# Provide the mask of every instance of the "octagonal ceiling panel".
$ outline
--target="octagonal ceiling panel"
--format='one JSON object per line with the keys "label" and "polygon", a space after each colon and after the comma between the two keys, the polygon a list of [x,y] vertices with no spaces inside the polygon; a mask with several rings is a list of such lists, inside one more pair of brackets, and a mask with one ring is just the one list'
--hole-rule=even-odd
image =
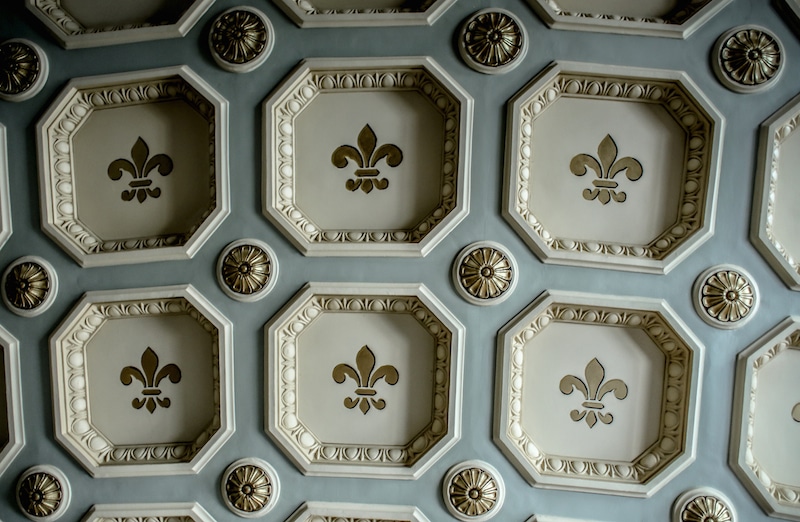
{"label": "octagonal ceiling panel", "polygon": [[509,101],[506,177],[503,214],[543,262],[658,273],[665,273],[712,235],[723,119],[683,72],[573,63],[553,63]]}
{"label": "octagonal ceiling panel", "polygon": [[387,26],[416,25],[431,25],[457,0],[313,0],[273,0],[299,27]]}
{"label": "octagonal ceiling panel", "polygon": [[800,431],[800,393],[797,387],[797,376],[800,371],[800,318],[790,316],[739,354],[737,366],[729,458],[730,464],[743,483],[767,514],[791,520],[800,520],[800,452],[797,442]]}
{"label": "octagonal ceiling panel", "polygon": [[264,213],[305,255],[424,256],[468,214],[470,144],[472,123],[472,99],[430,58],[340,59],[311,59],[303,61],[266,100],[263,107],[265,131],[264,157]]}
{"label": "octagonal ceiling panel", "polygon": [[232,342],[232,324],[190,285],[149,289],[87,292],[50,338],[51,364],[56,438],[94,477],[197,473],[233,433]]}
{"label": "octagonal ceiling panel", "polygon": [[95,504],[84,516],[81,522],[98,522],[142,520],[149,522],[216,522],[198,503],[182,503],[174,502],[172,503],[130,504]]}
{"label": "octagonal ceiling panel", "polygon": [[308,283],[266,327],[265,392],[266,431],[306,475],[346,476],[413,479],[419,476],[457,442],[460,436],[461,379],[463,360],[464,328],[423,285],[330,284]]}
{"label": "octagonal ceiling panel", "polygon": [[582,0],[528,0],[528,2],[550,28],[558,29],[606,32],[680,38],[686,38],[733,0],[598,0],[588,3]]}
{"label": "octagonal ceiling panel", "polygon": [[411,506],[363,504],[349,503],[318,502],[304,502],[285,522],[317,522],[321,521],[354,522],[378,521],[383,522],[430,522],[418,508]]}
{"label": "octagonal ceiling panel", "polygon": [[71,80],[37,125],[42,228],[83,267],[191,258],[229,213],[227,143],[228,121],[227,102],[186,66]]}
{"label": "octagonal ceiling panel", "polygon": [[800,96],[799,94],[762,124],[758,160],[758,175],[755,188],[750,237],[756,247],[786,284],[794,290],[800,290],[800,240],[796,232],[796,225],[800,216],[796,202],[796,195],[800,189],[800,171],[796,168],[800,161],[800,133],[797,129],[800,122]]}
{"label": "octagonal ceiling panel", "polygon": [[519,470],[534,486],[644,497],[650,496],[694,460],[696,430],[703,349],[664,301],[570,293],[546,292],[501,330],[498,337],[498,385],[496,397],[495,441]]}
{"label": "octagonal ceiling panel", "polygon": [[8,331],[0,326],[0,476],[6,470],[25,444],[24,430],[22,414],[22,403],[19,358],[19,343]]}
{"label": "octagonal ceiling panel", "polygon": [[27,7],[38,19],[42,21],[64,48],[69,49],[92,47],[185,36],[213,3],[215,0],[129,0],[115,1],[112,9],[108,9],[108,3],[103,0],[26,0]]}

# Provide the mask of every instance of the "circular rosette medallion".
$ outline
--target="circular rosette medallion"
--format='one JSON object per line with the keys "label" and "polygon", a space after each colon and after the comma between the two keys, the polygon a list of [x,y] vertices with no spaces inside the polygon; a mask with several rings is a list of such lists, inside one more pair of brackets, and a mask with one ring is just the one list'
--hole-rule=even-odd
{"label": "circular rosette medallion", "polygon": [[499,512],[504,502],[505,492],[504,482],[498,471],[492,466],[485,462],[477,460],[471,460],[457,464],[450,469],[445,477],[443,484],[443,497],[447,509],[457,519],[467,522],[479,522],[491,519]]}
{"label": "circular rosette medallion", "polygon": [[254,239],[242,239],[231,243],[225,247],[218,259],[217,266],[217,277],[222,290],[231,298],[239,301],[250,302],[259,300],[266,296],[272,289],[277,281],[278,269],[277,259],[272,249],[264,242]]}
{"label": "circular rosette medallion", "polygon": [[48,262],[41,258],[34,256],[24,256],[11,263],[4,272],[0,284],[2,288],[2,298],[9,310],[18,315],[25,317],[31,317],[39,315],[44,312],[52,305],[57,293],[58,283],[55,270]]}
{"label": "circular rosette medallion", "polygon": [[458,41],[459,49],[462,58],[468,66],[477,71],[488,74],[499,74],[508,72],[518,66],[524,58],[527,52],[528,44],[527,34],[522,24],[514,14],[502,9],[492,8],[479,11],[467,18],[463,24]]}
{"label": "circular rosette medallion", "polygon": [[70,488],[69,483],[64,474],[57,468],[47,465],[39,465],[30,468],[23,472],[17,482],[16,491],[17,504],[24,515],[31,520],[43,522],[52,522],[61,517],[68,508],[70,501]]}
{"label": "circular rosette medallion", "polygon": [[224,501],[230,510],[238,516],[246,518],[256,518],[267,514],[276,505],[279,495],[280,486],[276,472],[270,465],[261,459],[253,458],[245,458],[232,463],[224,473],[221,487]]}
{"label": "circular rosette medallion", "polygon": [[24,39],[12,39],[0,43],[0,100],[20,102],[31,98],[40,92],[46,82],[49,72],[47,56],[40,47],[32,41]]}
{"label": "circular rosette medallion", "polygon": [[740,26],[731,29],[719,37],[714,47],[712,60],[715,73],[722,84],[733,91],[744,94],[765,90],[773,86],[779,78],[783,69],[784,56],[781,41],[773,34],[761,26]]}
{"label": "circular rosette medallion", "polygon": [[452,271],[453,282],[460,295],[469,302],[479,305],[491,305],[500,303],[509,297],[516,286],[518,269],[515,259],[502,245],[489,241],[481,241],[469,245],[462,250],[456,258]]}
{"label": "circular rosette medallion", "polygon": [[752,277],[742,268],[731,265],[719,265],[710,268],[703,272],[696,280],[693,287],[695,309],[702,319],[707,323],[718,328],[725,329],[739,328],[751,319],[757,310],[758,302],[757,287]]}
{"label": "circular rosette medallion", "polygon": [[252,7],[240,6],[228,10],[219,15],[214,21],[209,36],[209,44],[212,56],[217,64],[226,71],[239,73],[250,72],[261,66],[270,54],[274,44],[274,31],[269,19],[260,11]]}

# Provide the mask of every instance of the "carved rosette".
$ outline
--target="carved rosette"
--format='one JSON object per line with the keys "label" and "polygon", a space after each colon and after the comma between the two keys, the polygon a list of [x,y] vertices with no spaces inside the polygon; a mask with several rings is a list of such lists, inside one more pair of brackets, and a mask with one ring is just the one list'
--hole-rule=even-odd
{"label": "carved rosette", "polygon": [[782,45],[776,36],[764,28],[757,26],[739,26],[728,31],[718,39],[714,48],[714,69],[719,79],[727,88],[740,93],[750,93],[766,89],[774,85],[782,72],[784,59]]}
{"label": "carved rosette", "polygon": [[512,13],[496,7],[479,11],[467,18],[462,27],[461,34],[458,41],[460,54],[467,65],[476,71],[488,74],[496,74],[508,72],[518,66],[526,54],[528,45],[527,34],[522,23]]}
{"label": "carved rosette", "polygon": [[246,6],[240,6],[224,12],[214,20],[209,36],[209,44],[212,55],[216,63],[222,68],[230,72],[242,73],[251,71],[262,65],[271,52],[274,44],[274,33],[272,25],[264,13],[254,8]]}
{"label": "carved rosette", "polygon": [[279,494],[279,482],[275,470],[263,460],[255,458],[245,458],[235,462],[228,467],[223,475],[222,486],[223,499],[230,510],[237,515],[246,518],[261,517],[270,511],[277,502]]}
{"label": "carved rosette", "polygon": [[695,310],[706,323],[721,329],[731,329],[740,327],[748,321],[755,315],[758,303],[757,288],[751,276],[740,267],[731,265],[718,265],[705,270],[696,280],[693,288]]}
{"label": "carved rosette", "polygon": [[16,487],[16,497],[18,506],[24,515],[31,520],[46,522],[51,522],[61,517],[68,508],[70,500],[70,489],[68,481],[61,471],[52,466],[46,465],[30,467],[18,479]]}
{"label": "carved rosette", "polygon": [[217,262],[217,276],[219,284],[225,293],[233,299],[245,302],[251,302],[259,300],[266,296],[272,289],[276,283],[278,271],[277,259],[272,249],[264,242],[254,239],[243,239],[232,242],[224,248]]}
{"label": "carved rosette", "polygon": [[473,304],[482,305],[491,305],[500,303],[510,296],[516,285],[518,269],[516,262],[503,246],[489,241],[481,241],[469,245],[462,250],[456,258],[453,268],[452,275],[454,284],[460,295]]}
{"label": "carved rosette", "polygon": [[34,256],[24,256],[12,262],[6,269],[2,277],[2,299],[9,310],[18,315],[26,317],[31,317],[39,315],[48,309],[54,300],[57,293],[57,278],[54,268],[44,259]]}
{"label": "carved rosette", "polygon": [[472,460],[460,463],[450,469],[445,477],[443,485],[443,495],[445,504],[449,512],[458,519],[467,522],[479,522],[488,520],[496,515],[502,507],[505,494],[504,484],[501,477],[496,469],[487,463],[479,460]]}
{"label": "carved rosette", "polygon": [[718,491],[708,488],[698,488],[684,493],[676,499],[673,509],[673,522],[736,522],[735,513],[729,500]]}
{"label": "carved rosette", "polygon": [[12,101],[17,102],[26,100],[36,95],[42,88],[46,82],[49,70],[47,58],[43,50],[34,42],[24,39],[12,39],[0,43],[0,100]]}

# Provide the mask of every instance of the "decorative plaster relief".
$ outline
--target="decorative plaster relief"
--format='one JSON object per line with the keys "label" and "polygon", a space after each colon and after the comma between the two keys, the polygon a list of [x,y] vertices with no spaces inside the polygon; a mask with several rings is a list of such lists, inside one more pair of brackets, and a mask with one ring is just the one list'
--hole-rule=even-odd
{"label": "decorative plaster relief", "polygon": [[95,477],[156,475],[197,473],[233,433],[232,325],[190,285],[133,290],[87,292],[50,338],[51,363],[56,439]]}
{"label": "decorative plaster relief", "polygon": [[575,0],[528,0],[535,11],[553,29],[605,32],[679,38],[686,38],[733,0],[689,0],[677,4],[673,3],[643,2],[636,0],[615,1],[611,0],[600,0],[589,3]]}
{"label": "decorative plaster relief", "polygon": [[32,317],[42,314],[51,306],[55,299],[58,291],[58,280],[56,272],[49,262],[37,256],[23,256],[10,263],[4,272],[0,281],[3,302],[9,310],[18,315],[25,317]]}
{"label": "decorative plaster relief", "polygon": [[800,372],[800,318],[788,317],[740,353],[737,362],[733,418],[732,418],[729,462],[742,482],[768,515],[793,520],[800,520],[800,452],[796,443],[800,430],[800,393],[795,393],[798,372]]}
{"label": "decorative plaster relief", "polygon": [[464,328],[423,285],[404,285],[309,283],[265,326],[265,405],[266,431],[293,462],[307,475],[413,479],[418,477],[456,443],[460,436],[461,381]]}
{"label": "decorative plaster relief", "polygon": [[558,292],[545,292],[498,333],[498,373],[494,440],[520,472],[535,486],[645,497],[650,496],[694,460],[703,347],[663,300]]}
{"label": "decorative plaster relief", "polygon": [[214,2],[214,0],[183,0],[179,1],[167,0],[144,2],[116,2],[114,9],[108,9],[105,0],[26,0],[26,6],[48,29],[64,48],[71,49],[111,45],[185,36]]}
{"label": "decorative plaster relief", "polygon": [[575,63],[553,63],[516,94],[509,103],[506,170],[503,215],[543,262],[656,273],[667,272],[712,235],[718,176],[719,157],[724,119],[683,72]]}
{"label": "decorative plaster relief", "polygon": [[19,102],[27,100],[39,93],[46,83],[49,73],[49,65],[47,56],[41,48],[35,42],[25,39],[17,38],[0,42],[0,100]]}
{"label": "decorative plaster relief", "polygon": [[[228,130],[227,101],[187,67],[167,68],[71,80],[37,125],[42,229],[83,267],[191,258],[229,213],[227,144]],[[97,171],[107,174],[98,180]]]}
{"label": "decorative plaster relief", "polygon": [[377,26],[432,25],[457,0],[389,0],[374,6],[355,0],[276,0],[276,4],[301,28],[324,27]]}
{"label": "decorative plaster relief", "polygon": [[472,127],[472,98],[429,57],[387,58],[308,59],[303,61],[263,103],[265,134],[263,188],[263,212],[305,256],[424,256],[467,215],[469,194],[469,155]]}
{"label": "decorative plaster relief", "polygon": [[228,10],[219,15],[214,21],[209,36],[209,45],[213,59],[223,69],[230,72],[242,73],[252,71],[261,66],[270,54],[273,48],[275,39],[274,30],[271,23],[264,13],[252,7],[246,6],[239,6]]}
{"label": "decorative plaster relief", "polygon": [[795,194],[798,181],[798,171],[796,167],[800,162],[800,134],[797,129],[800,118],[800,94],[791,100],[763,123],[761,127],[758,156],[758,169],[754,195],[750,234],[752,242],[776,272],[791,289],[800,291],[800,246],[795,229],[798,218]]}

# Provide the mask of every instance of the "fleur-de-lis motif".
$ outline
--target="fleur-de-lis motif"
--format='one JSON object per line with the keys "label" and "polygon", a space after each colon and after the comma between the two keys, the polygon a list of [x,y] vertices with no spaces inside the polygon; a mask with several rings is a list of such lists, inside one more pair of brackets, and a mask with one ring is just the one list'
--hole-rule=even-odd
{"label": "fleur-de-lis motif", "polygon": [[171,404],[170,398],[160,398],[161,392],[158,385],[166,378],[176,385],[181,379],[181,372],[177,365],[170,363],[157,372],[159,364],[159,357],[149,346],[141,355],[141,369],[131,366],[124,367],[120,374],[120,382],[126,386],[131,384],[134,378],[143,384],[142,394],[143,398],[134,398],[131,403],[135,409],[141,409],[144,405],[151,414],[156,410],[156,404],[167,409]]}
{"label": "fleur-de-lis motif", "polygon": [[385,144],[376,148],[378,138],[368,123],[363,127],[358,136],[358,149],[349,145],[341,145],[334,150],[331,158],[332,164],[338,168],[345,168],[350,160],[354,161],[358,166],[354,174],[357,179],[348,179],[345,184],[346,188],[351,191],[355,191],[360,187],[365,194],[372,191],[373,187],[382,190],[388,188],[389,180],[377,177],[380,173],[376,166],[381,159],[385,158],[387,166],[396,167],[401,163],[403,158],[402,151],[394,144]]}
{"label": "fleur-de-lis motif", "polygon": [[379,410],[385,409],[386,404],[385,400],[376,397],[377,393],[375,386],[380,379],[385,379],[386,384],[395,385],[399,379],[399,373],[393,365],[383,365],[373,372],[376,360],[374,354],[368,346],[364,345],[356,355],[356,365],[358,370],[347,364],[341,363],[335,366],[332,373],[333,380],[340,384],[344,382],[348,376],[352,378],[358,386],[355,391],[356,398],[346,397],[343,402],[348,409],[353,409],[357,404],[364,415],[370,410],[370,404]]}
{"label": "fleur-de-lis motif", "polygon": [[144,203],[148,195],[157,199],[161,194],[161,188],[150,188],[153,182],[148,176],[155,168],[164,177],[173,171],[173,160],[165,154],[158,154],[149,159],[149,147],[143,139],[139,137],[131,150],[131,158],[133,162],[127,159],[116,159],[109,165],[107,173],[110,178],[115,181],[119,180],[124,172],[128,172],[133,178],[129,183],[130,190],[122,190],[121,199],[125,201],[131,201],[135,196],[140,203]]}
{"label": "fleur-de-lis motif", "polygon": [[608,133],[598,146],[598,154],[599,160],[589,154],[579,154],[573,157],[570,163],[570,171],[577,176],[583,176],[588,172],[587,167],[595,171],[598,179],[593,180],[594,189],[587,188],[583,190],[583,197],[587,200],[599,199],[602,204],[607,204],[612,198],[617,202],[624,202],[628,195],[623,191],[617,191],[618,183],[612,179],[619,173],[624,171],[627,178],[631,181],[637,181],[643,174],[643,168],[639,161],[631,157],[625,157],[617,159],[618,148],[612,137]]}
{"label": "fleur-de-lis motif", "polygon": [[563,394],[569,395],[575,390],[580,391],[586,399],[582,404],[585,410],[581,411],[574,409],[570,411],[570,417],[577,422],[585,418],[586,422],[590,428],[594,427],[598,419],[605,424],[610,424],[613,420],[613,414],[600,412],[605,406],[602,402],[604,396],[611,391],[617,399],[621,400],[627,397],[628,391],[627,385],[621,379],[613,379],[603,383],[605,376],[605,369],[595,357],[587,365],[585,369],[585,382],[574,375],[567,375],[560,380],[559,388]]}
{"label": "fleur-de-lis motif", "polygon": [[800,422],[800,403],[796,403],[798,404],[795,404],[792,410],[792,417],[796,422]]}

